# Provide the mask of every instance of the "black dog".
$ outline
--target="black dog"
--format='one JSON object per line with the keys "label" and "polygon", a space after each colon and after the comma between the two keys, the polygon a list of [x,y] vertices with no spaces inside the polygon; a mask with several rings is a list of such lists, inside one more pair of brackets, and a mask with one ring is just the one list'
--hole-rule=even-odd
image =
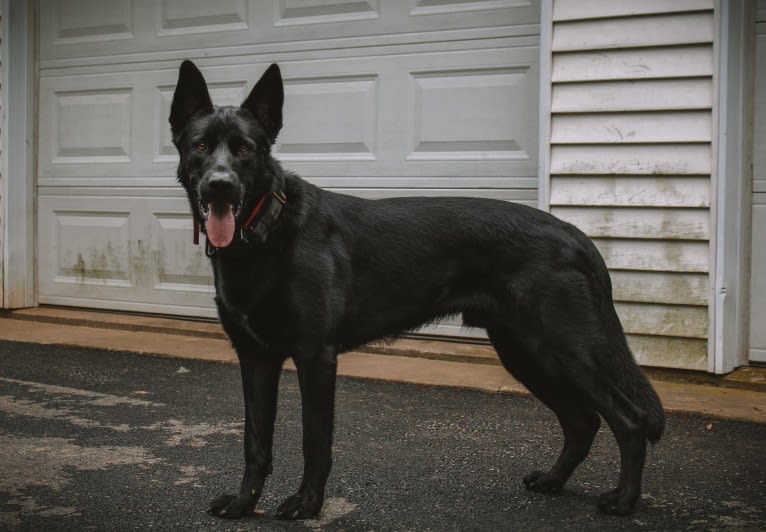
{"label": "black dog", "polygon": [[282,126],[283,84],[278,66],[271,65],[239,108],[213,106],[203,77],[191,61],[182,63],[170,115],[173,140],[181,156],[177,175],[188,196],[196,226],[207,234],[206,250],[212,261],[220,320],[239,357],[245,400],[245,471],[238,494],[220,496],[209,509],[216,516],[237,518],[253,510],[272,467],[272,442],[279,378],[284,359],[292,357],[297,368],[302,398],[304,474],[299,490],[280,505],[275,516],[288,519],[316,516],[322,508],[326,481],[330,470],[337,355],[376,339],[395,336],[446,316],[462,314],[465,325],[485,328],[505,367],[557,415],[565,436],[563,452],[549,472],[534,471],[523,479],[529,489],[540,492],[558,492],[590,448],[603,416],[619,444],[621,467],[618,487],[600,497],[598,508],[611,515],[632,513],[639,499],[647,443],[659,440],[665,424],[661,402],[632,357],[612,301],[610,278],[604,262],[591,241],[580,230],[544,212],[521,205],[496,200],[460,198],[405,198],[371,201],[321,190],[282,168],[269,152]]}

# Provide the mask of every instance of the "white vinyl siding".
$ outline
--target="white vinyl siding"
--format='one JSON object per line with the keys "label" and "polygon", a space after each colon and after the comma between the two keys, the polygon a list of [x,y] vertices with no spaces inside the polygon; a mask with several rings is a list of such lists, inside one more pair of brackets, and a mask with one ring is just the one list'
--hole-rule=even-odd
{"label": "white vinyl siding", "polygon": [[640,364],[706,370],[709,320],[710,220],[713,121],[714,15],[712,0],[635,2],[608,0],[571,1],[555,0],[552,4],[549,201],[551,213],[575,224],[593,238],[611,270],[616,305],[633,350]]}

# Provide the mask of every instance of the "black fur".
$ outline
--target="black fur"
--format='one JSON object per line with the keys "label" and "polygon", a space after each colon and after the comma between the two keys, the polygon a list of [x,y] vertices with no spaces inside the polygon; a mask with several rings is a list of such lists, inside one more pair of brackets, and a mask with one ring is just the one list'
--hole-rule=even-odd
{"label": "black fur", "polygon": [[[209,511],[220,517],[238,518],[254,509],[272,465],[272,442],[279,376],[284,359],[292,357],[297,367],[303,402],[304,477],[299,489],[277,509],[276,516],[289,519],[315,516],[321,509],[330,468],[337,354],[377,339],[399,335],[434,320],[462,313],[466,325],[485,328],[504,366],[557,414],[565,434],[564,449],[551,471],[530,473],[523,481],[531,491],[558,492],[581,461],[586,457],[602,417],[609,424],[620,447],[621,469],[618,487],[600,497],[599,508],[609,514],[629,514],[638,502],[647,442],[657,442],[664,428],[664,415],[658,396],[633,359],[613,305],[610,280],[605,264],[591,241],[580,230],[544,212],[522,205],[486,199],[419,197],[371,201],[321,190],[282,168],[269,153],[282,124],[283,88],[278,66],[271,65],[241,107],[213,107],[201,72],[188,60],[182,64],[170,115],[174,143],[180,154],[178,177],[188,195],[192,212],[204,231],[209,209],[235,214],[237,234],[228,246],[210,250],[220,319],[240,359],[245,405],[245,469],[239,493],[215,499]],[[243,241],[241,227],[260,198],[276,201],[273,192],[284,192],[287,201],[264,239]]]}

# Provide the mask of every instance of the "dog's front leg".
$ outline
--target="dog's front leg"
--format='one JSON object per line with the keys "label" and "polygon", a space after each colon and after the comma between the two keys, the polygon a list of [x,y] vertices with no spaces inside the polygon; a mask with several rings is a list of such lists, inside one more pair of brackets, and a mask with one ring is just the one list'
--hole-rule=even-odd
{"label": "dog's front leg", "polygon": [[221,495],[211,505],[209,512],[215,516],[236,519],[252,511],[260,497],[266,478],[272,471],[272,446],[278,391],[279,380],[283,361],[278,358],[258,354],[249,356],[240,356],[240,361],[245,407],[245,428],[244,447],[246,464],[238,495]]}
{"label": "dog's front leg", "polygon": [[299,490],[280,505],[275,516],[282,519],[300,519],[316,516],[321,510],[324,500],[326,482],[331,468],[331,453],[334,416],[334,405],[337,349],[328,346],[324,346],[315,352],[296,356],[295,361],[298,372],[302,401],[303,447],[304,457],[304,476]]}

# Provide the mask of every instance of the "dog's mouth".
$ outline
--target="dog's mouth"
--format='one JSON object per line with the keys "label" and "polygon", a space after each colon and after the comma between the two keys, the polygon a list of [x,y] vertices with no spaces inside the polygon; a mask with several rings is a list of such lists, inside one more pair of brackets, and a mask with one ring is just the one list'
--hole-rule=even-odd
{"label": "dog's mouth", "polygon": [[211,202],[207,203],[199,199],[198,209],[205,224],[205,230],[208,240],[213,247],[220,248],[227,247],[233,240],[236,228],[236,220],[241,210],[241,204],[235,204],[224,202]]}

